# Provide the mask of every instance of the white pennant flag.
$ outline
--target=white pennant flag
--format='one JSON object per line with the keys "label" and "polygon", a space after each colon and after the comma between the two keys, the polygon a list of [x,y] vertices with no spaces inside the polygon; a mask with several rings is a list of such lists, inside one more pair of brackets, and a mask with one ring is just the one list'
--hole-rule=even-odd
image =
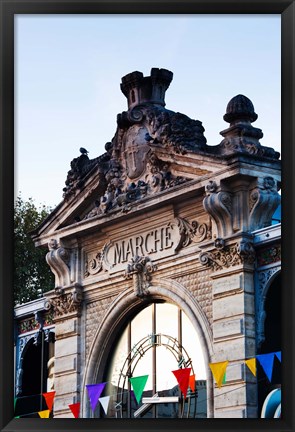
{"label": "white pennant flag", "polygon": [[107,415],[108,408],[110,397],[111,396],[107,396],[99,398],[99,402],[100,402],[106,415]]}

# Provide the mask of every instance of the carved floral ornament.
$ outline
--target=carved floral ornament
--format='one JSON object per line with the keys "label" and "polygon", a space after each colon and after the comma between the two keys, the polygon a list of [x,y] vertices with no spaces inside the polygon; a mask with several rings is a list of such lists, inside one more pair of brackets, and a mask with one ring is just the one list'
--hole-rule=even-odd
{"label": "carved floral ornament", "polygon": [[248,264],[252,265],[255,261],[255,251],[251,242],[243,240],[234,244],[225,247],[225,243],[223,239],[215,239],[215,250],[209,252],[204,252],[200,253],[199,258],[201,264],[211,267],[213,271],[217,271],[234,266],[244,264]]}
{"label": "carved floral ornament", "polygon": [[103,246],[101,250],[96,252],[90,252],[85,255],[85,267],[84,278],[97,274],[103,270],[111,272],[124,270],[128,262],[135,257],[146,256],[151,256],[153,260],[159,258],[170,256],[176,253],[182,248],[186,247],[192,243],[200,243],[207,239],[211,239],[211,226],[203,222],[193,221],[191,223],[185,219],[179,217],[163,226],[145,231],[131,237],[109,242]]}
{"label": "carved floral ornament", "polygon": [[79,313],[83,297],[82,292],[82,288],[80,284],[76,284],[68,293],[64,288],[58,287],[55,288],[56,297],[46,299],[43,307],[47,310],[52,310],[54,314],[54,318],[58,318],[71,313]]}
{"label": "carved floral ornament", "polygon": [[128,263],[127,268],[124,274],[124,278],[128,279],[133,278],[134,293],[136,296],[141,298],[149,294],[148,288],[150,284],[151,278],[152,280],[151,274],[158,268],[154,265],[149,257],[141,256],[136,256],[131,259],[130,263]]}

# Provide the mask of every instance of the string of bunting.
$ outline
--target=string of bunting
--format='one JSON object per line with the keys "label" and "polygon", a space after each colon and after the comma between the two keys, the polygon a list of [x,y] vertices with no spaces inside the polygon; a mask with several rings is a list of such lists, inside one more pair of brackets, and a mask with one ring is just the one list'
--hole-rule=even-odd
{"label": "string of bunting", "polygon": [[[275,356],[281,363],[281,351],[264,354],[260,354],[255,357],[251,358],[245,360],[245,363],[253,375],[256,376],[257,372],[257,359],[269,381],[270,381],[271,383]],[[107,413],[111,395],[101,397],[107,383],[106,381],[102,383],[86,385],[91,408],[93,412],[94,412],[99,402],[106,415]],[[195,375],[191,373],[191,368],[183,368],[172,371],[177,381],[180,390],[186,399],[189,388],[192,392],[195,392]],[[221,362],[209,363],[209,367],[216,383],[219,388],[226,383],[226,374],[227,368],[231,366],[228,361],[223,361]],[[149,377],[149,375],[145,375],[141,376],[128,378],[132,388],[132,392],[138,404],[139,404],[145,387]],[[47,410],[39,411],[38,413],[40,418],[50,418],[50,414],[52,410],[56,391],[50,391],[52,392],[42,393],[47,405]],[[68,405],[75,418],[79,418],[80,408],[80,402]],[[17,397],[14,402],[14,408],[16,403]]]}

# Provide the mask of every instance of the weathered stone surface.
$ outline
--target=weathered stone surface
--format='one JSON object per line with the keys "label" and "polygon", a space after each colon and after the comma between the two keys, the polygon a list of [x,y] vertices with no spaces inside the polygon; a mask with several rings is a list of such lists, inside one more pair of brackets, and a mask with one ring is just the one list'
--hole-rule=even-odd
{"label": "weathered stone surface", "polygon": [[79,352],[79,340],[77,336],[70,336],[70,337],[62,339],[62,340],[56,342],[55,347],[55,353],[56,357],[61,357],[74,354],[78,352]]}
{"label": "weathered stone surface", "polygon": [[229,360],[231,361],[235,361],[239,360],[243,358],[248,358],[254,356],[255,350],[255,338],[246,337],[238,337],[227,340],[219,341],[215,341],[214,347],[215,349],[212,361],[216,362],[221,361]]}
{"label": "weathered stone surface", "polygon": [[58,395],[75,393],[80,390],[79,389],[80,385],[79,384],[79,375],[76,374],[78,373],[67,373],[67,374],[61,377],[56,376],[55,383],[55,390]]}
{"label": "weathered stone surface", "polygon": [[209,274],[210,274],[209,270],[203,270],[195,273],[189,273],[188,275],[177,278],[177,281],[183,285],[194,295],[207,317],[209,322],[212,323],[212,282],[210,279]]}
{"label": "weathered stone surface", "polygon": [[244,293],[237,293],[229,299],[229,297],[224,297],[215,299],[213,303],[213,320],[215,321],[220,319],[233,317],[239,315],[243,315],[244,313],[251,314],[255,315],[254,302],[254,297],[252,294]]}
{"label": "weathered stone surface", "polygon": [[213,325],[213,329],[214,339],[217,340],[239,336],[243,335],[245,331],[244,326],[244,320],[243,318],[239,318],[237,319],[214,322]]}
{"label": "weathered stone surface", "polygon": [[105,313],[111,303],[115,298],[115,296],[106,298],[92,302],[87,304],[86,309],[86,356],[88,355],[90,346],[96,333],[98,328]]}
{"label": "weathered stone surface", "polygon": [[56,339],[61,339],[66,337],[73,336],[77,334],[77,331],[79,331],[77,323],[77,319],[73,319],[71,320],[66,320],[59,323],[56,327],[55,333],[56,335]]}
{"label": "weathered stone surface", "polygon": [[215,280],[213,280],[212,287],[212,292],[214,297],[216,297],[224,294],[227,295],[231,294],[232,290],[234,293],[235,291],[243,289],[243,283],[242,279],[243,275],[241,274],[236,274],[234,275],[226,277],[228,278],[223,278]]}
{"label": "weathered stone surface", "polygon": [[55,374],[57,375],[65,373],[74,372],[78,370],[79,362],[80,361],[79,357],[80,356],[75,353],[75,354],[68,355],[63,357],[59,357],[55,356]]}

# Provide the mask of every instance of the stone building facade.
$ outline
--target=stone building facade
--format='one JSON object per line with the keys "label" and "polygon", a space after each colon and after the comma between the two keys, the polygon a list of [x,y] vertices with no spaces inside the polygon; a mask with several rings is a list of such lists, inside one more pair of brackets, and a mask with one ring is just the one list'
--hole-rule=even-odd
{"label": "stone building facade", "polygon": [[[202,352],[206,375],[205,381],[196,384],[206,387],[206,416],[220,418],[259,417],[257,378],[246,368],[244,360],[255,356],[263,343],[265,318],[264,307],[268,286],[280,268],[280,256],[268,258],[268,263],[263,263],[263,253],[269,253],[269,247],[280,248],[280,225],[271,228],[272,216],[280,202],[281,163],[277,152],[260,144],[263,132],[251,124],[257,119],[252,102],[243,95],[236,96],[228,103],[224,119],[230,126],[221,132],[223,138],[218,146],[207,145],[202,122],[165,108],[165,94],[174,76],[169,70],[153,68],[149,77],[136,71],[122,78],[121,89],[128,101],[128,110],[117,115],[117,128],[114,138],[105,145],[105,154],[90,160],[85,149],[71,163],[71,168],[67,175],[63,201],[32,235],[37,247],[48,247],[47,262],[55,276],[55,289],[47,293],[43,305],[44,313],[51,314],[55,333],[54,354],[54,386],[55,392],[54,417],[72,417],[68,405],[81,401],[80,416],[84,418],[105,416],[116,417],[137,416],[129,397],[124,401],[119,394],[126,390],[130,394],[129,377],[136,373],[136,366],[151,353],[152,370],[151,395],[156,393],[160,375],[157,353],[161,347],[170,350],[176,360],[174,369],[195,365],[189,352],[197,339]],[[117,371],[118,381],[112,381],[109,414],[104,414],[101,409],[92,413],[85,385],[107,382],[117,358],[115,353],[125,331],[130,335],[126,337],[128,347]],[[163,305],[172,305],[177,309],[178,335],[168,333],[174,324],[172,319],[164,334],[158,331],[155,322],[163,319],[155,311],[166,310]],[[128,326],[149,308],[153,308],[151,330],[142,330],[142,345],[138,344]],[[225,383],[220,389],[214,382],[208,364],[229,360]],[[191,415],[187,400],[181,400],[174,416]],[[184,326],[192,326],[191,342],[185,345]],[[148,415],[158,415],[153,406]],[[168,416],[168,408],[161,413]]]}

